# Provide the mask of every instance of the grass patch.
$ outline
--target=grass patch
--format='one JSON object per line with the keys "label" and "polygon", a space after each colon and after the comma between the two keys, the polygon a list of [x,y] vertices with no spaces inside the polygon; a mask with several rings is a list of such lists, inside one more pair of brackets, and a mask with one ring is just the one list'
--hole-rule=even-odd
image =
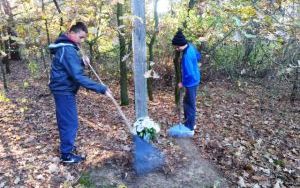
{"label": "grass patch", "polygon": [[93,183],[89,173],[83,173],[81,177],[79,178],[78,183],[79,187],[90,188],[96,188],[96,185]]}

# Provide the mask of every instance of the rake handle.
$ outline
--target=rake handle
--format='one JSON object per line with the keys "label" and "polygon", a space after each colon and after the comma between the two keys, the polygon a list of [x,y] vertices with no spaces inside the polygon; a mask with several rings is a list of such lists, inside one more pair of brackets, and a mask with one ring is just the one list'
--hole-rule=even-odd
{"label": "rake handle", "polygon": [[[108,95],[109,99],[110,98],[117,109],[119,114],[122,118],[124,122],[130,131],[131,133],[132,128],[129,122],[129,121],[123,112],[120,106],[117,102],[112,95]],[[89,62],[84,62],[87,64],[88,64],[94,74],[97,78],[100,83],[104,85],[105,85],[102,81],[99,76],[96,72],[94,68],[93,68]]]}

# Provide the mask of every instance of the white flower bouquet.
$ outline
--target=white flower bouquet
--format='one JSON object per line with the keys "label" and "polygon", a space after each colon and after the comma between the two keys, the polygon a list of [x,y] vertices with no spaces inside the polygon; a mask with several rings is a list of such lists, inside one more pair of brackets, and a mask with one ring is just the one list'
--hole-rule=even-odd
{"label": "white flower bouquet", "polygon": [[160,130],[160,126],[147,116],[146,117],[142,117],[137,119],[133,126],[133,133],[136,134],[143,139],[148,142],[151,141],[153,141],[156,137]]}

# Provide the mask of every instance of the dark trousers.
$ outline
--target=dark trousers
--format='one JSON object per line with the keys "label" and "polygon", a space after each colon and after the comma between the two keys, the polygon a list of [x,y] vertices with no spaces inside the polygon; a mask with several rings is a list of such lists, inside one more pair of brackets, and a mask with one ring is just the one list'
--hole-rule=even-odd
{"label": "dark trousers", "polygon": [[194,130],[195,126],[196,114],[196,100],[198,84],[197,86],[187,87],[185,89],[185,94],[183,102],[184,114],[185,121],[184,122],[185,126],[191,129],[192,130]]}
{"label": "dark trousers", "polygon": [[56,107],[56,116],[60,139],[60,153],[62,154],[71,153],[74,148],[76,136],[78,128],[78,118],[76,100],[76,96],[74,95],[62,95],[54,94],[55,103]]}

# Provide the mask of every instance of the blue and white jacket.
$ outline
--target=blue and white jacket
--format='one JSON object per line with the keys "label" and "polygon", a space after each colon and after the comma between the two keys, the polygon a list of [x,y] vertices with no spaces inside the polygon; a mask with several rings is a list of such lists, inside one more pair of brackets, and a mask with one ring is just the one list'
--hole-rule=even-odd
{"label": "blue and white jacket", "polygon": [[198,66],[198,63],[201,59],[201,54],[195,47],[195,46],[189,43],[186,49],[184,49],[182,57],[181,69],[182,73],[182,83],[184,87],[191,87],[195,86],[199,84],[201,79],[201,74],[200,70]]}
{"label": "blue and white jacket", "polygon": [[50,52],[54,55],[51,67],[50,79],[49,88],[53,94],[70,95],[76,94],[80,86],[84,87],[95,92],[104,94],[107,88],[102,84],[96,82],[87,77],[84,73],[84,64],[80,56],[78,46],[72,41],[63,33],[55,42],[54,44],[49,45]]}

